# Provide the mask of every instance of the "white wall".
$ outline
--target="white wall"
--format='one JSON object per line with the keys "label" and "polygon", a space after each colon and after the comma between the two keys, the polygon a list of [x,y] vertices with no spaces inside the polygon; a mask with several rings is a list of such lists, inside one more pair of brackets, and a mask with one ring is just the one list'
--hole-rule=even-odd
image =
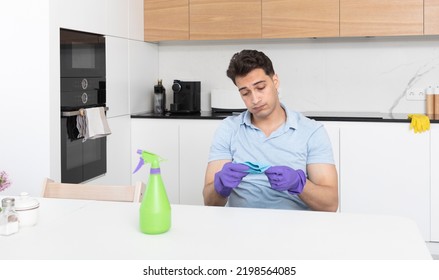
{"label": "white wall", "polygon": [[[56,180],[60,180],[60,99],[59,31],[60,27],[99,33],[111,36],[113,40],[125,38],[126,61],[137,61],[136,66],[125,69],[124,74],[135,77],[133,87],[113,87],[113,92],[121,92],[125,97],[123,104],[125,111],[115,110],[116,115],[110,121],[114,126],[123,128],[115,132],[108,144],[118,150],[120,143],[130,143],[129,128],[131,108],[128,104],[130,96],[125,92],[129,90],[135,100],[139,100],[143,97],[146,101],[141,109],[136,102],[135,110],[146,111],[148,107],[154,83],[157,79],[158,67],[158,56],[157,45],[143,42],[143,0],[96,0],[92,1],[82,0],[44,0],[40,1],[22,0],[0,1],[0,24],[1,36],[0,59],[2,69],[0,79],[2,85],[0,105],[0,171],[5,170],[10,176],[14,185],[0,195],[16,195],[25,190],[34,196],[40,195],[43,178],[50,177]],[[124,168],[130,172],[129,155]],[[110,171],[119,169],[111,162],[109,167]],[[114,151],[109,151],[109,155],[115,155]],[[130,173],[125,175],[130,181]],[[140,72],[145,74],[142,80]],[[119,101],[112,101],[120,106]],[[114,178],[118,174],[110,174]],[[124,151],[131,148],[127,146]]]}
{"label": "white wall", "polygon": [[43,177],[49,173],[50,138],[49,127],[49,120],[50,116],[49,109],[50,104],[48,92],[49,76],[49,1],[16,0],[16,1],[0,1],[0,28],[1,38],[0,57],[1,69],[0,82],[2,86],[0,93],[0,169],[8,173],[13,183],[11,187],[0,195],[17,194],[30,188],[41,188]]}
{"label": "white wall", "polygon": [[159,75],[163,80],[168,92],[168,104],[173,102],[171,87],[173,79],[190,80],[200,80],[202,87],[202,110],[210,110],[210,89],[215,88],[234,89],[234,84],[224,75],[232,54],[246,48],[263,50],[272,60],[274,67],[280,78],[281,86],[280,93],[284,102],[298,111],[375,111],[389,113],[395,103],[394,113],[424,112],[424,101],[408,101],[404,98],[400,99],[411,80],[419,73],[426,73],[413,80],[410,86],[424,88],[430,85],[439,85],[439,37],[386,37],[384,38],[357,38],[305,39],[246,41],[219,41],[171,42],[161,43],[159,47]]}

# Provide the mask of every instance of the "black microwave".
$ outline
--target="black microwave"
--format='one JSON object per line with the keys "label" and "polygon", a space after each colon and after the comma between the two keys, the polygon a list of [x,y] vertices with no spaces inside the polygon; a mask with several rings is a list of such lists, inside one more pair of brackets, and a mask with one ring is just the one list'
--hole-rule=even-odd
{"label": "black microwave", "polygon": [[91,77],[105,77],[106,75],[105,71],[106,67],[105,62],[105,39],[104,35],[66,29],[60,29],[60,45],[61,75],[62,78]]}

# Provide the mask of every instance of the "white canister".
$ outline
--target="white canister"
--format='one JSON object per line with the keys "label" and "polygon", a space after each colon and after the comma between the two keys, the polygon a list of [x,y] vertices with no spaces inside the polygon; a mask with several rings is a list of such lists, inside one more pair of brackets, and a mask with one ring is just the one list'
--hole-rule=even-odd
{"label": "white canister", "polygon": [[29,196],[29,194],[25,192],[22,192],[19,197],[15,201],[15,209],[17,213],[19,218],[19,222],[20,226],[33,226],[38,223],[39,213],[39,208],[40,204],[37,200]]}

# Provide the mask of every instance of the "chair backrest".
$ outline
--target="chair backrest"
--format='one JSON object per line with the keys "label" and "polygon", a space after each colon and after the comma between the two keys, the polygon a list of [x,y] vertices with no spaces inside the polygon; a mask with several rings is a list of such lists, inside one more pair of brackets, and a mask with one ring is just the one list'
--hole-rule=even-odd
{"label": "chair backrest", "polygon": [[46,177],[43,183],[42,197],[49,198],[83,199],[88,200],[122,201],[125,202],[140,202],[143,196],[145,189],[145,184],[141,182],[137,182],[134,186],[130,185],[126,186],[114,185],[96,185],[82,184],[60,183],[56,182]]}

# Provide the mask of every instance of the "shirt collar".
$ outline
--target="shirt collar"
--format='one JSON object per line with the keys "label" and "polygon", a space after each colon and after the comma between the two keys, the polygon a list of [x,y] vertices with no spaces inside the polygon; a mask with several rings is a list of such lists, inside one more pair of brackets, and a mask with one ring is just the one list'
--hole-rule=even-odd
{"label": "shirt collar", "polygon": [[298,127],[298,121],[297,117],[288,110],[285,105],[281,103],[282,108],[285,110],[286,114],[286,127],[290,128],[295,129]]}
{"label": "shirt collar", "polygon": [[251,119],[251,113],[247,110],[243,113],[242,118],[242,124],[244,124],[248,126],[252,126]]}
{"label": "shirt collar", "polygon": [[[297,120],[286,107],[283,103],[280,103],[281,107],[283,108],[286,113],[286,122],[285,127],[296,129],[297,127]],[[251,122],[251,113],[247,110],[245,111],[244,111],[242,116],[242,120],[241,124],[244,124],[248,126],[254,127],[252,123]]]}

